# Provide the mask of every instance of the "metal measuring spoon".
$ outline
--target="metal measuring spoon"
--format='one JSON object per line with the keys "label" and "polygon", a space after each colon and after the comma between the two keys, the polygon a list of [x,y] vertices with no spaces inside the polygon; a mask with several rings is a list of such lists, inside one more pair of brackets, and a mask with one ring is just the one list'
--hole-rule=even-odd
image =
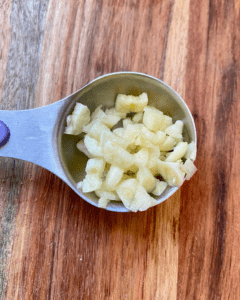
{"label": "metal measuring spoon", "polygon": [[[76,102],[87,105],[92,113],[100,104],[109,108],[114,106],[117,93],[126,94],[138,95],[143,92],[148,93],[149,104],[159,109],[164,113],[172,117],[174,121],[181,119],[184,123],[183,138],[189,143],[193,140],[196,144],[196,129],[191,113],[183,99],[171,88],[163,82],[155,78],[145,74],[130,72],[121,72],[104,75],[94,80],[80,90],[69,96],[53,104],[39,108],[19,111],[0,111],[0,156],[17,158],[32,162],[47,169],[55,174],[65,182],[80,196],[92,205],[98,206],[98,198],[94,192],[83,194],[81,190],[77,189],[76,184],[84,178],[85,174],[85,167],[88,158],[76,148],[76,143],[80,140],[81,136],[74,136],[64,134],[67,116],[72,112]],[[128,212],[121,202],[112,202],[107,206],[107,210],[119,212]],[[171,196],[178,188],[176,187],[168,187],[160,197],[156,197],[159,204]]]}

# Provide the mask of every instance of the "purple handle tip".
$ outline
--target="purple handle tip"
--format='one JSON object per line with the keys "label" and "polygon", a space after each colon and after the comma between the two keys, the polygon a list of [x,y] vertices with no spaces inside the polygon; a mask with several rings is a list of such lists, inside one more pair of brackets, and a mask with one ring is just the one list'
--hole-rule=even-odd
{"label": "purple handle tip", "polygon": [[9,140],[10,136],[10,131],[6,124],[4,122],[0,121],[0,147],[4,146]]}

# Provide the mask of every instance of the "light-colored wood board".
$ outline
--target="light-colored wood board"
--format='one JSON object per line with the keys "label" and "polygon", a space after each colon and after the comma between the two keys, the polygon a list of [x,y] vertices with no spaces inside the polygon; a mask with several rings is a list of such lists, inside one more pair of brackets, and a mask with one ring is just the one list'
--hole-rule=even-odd
{"label": "light-colored wood board", "polygon": [[5,73],[7,65],[8,57],[8,53],[11,35],[10,12],[11,14],[12,5],[12,1],[10,0],[3,0],[2,2],[1,0],[0,11],[0,104],[1,102],[1,97],[3,89],[5,76]]}
{"label": "light-colored wood board", "polygon": [[[7,1],[5,0],[0,2],[0,109],[6,110],[34,108],[35,92],[37,82],[42,41],[45,17],[48,0],[39,2],[25,1],[24,4],[20,1]],[[15,218],[18,211],[18,205],[21,189],[25,162],[9,158],[9,159],[0,157],[0,162],[0,298],[4,300],[8,277],[9,265],[11,257],[14,236]]]}

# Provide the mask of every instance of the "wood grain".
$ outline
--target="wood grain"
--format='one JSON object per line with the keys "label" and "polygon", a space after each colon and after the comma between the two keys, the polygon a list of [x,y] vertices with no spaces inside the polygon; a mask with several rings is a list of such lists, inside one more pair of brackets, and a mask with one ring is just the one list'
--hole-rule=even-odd
{"label": "wood grain", "polygon": [[0,159],[0,219],[1,223],[0,258],[0,299],[8,300],[17,299],[145,299],[170,300],[179,299],[238,300],[240,296],[239,282],[240,266],[238,251],[240,244],[240,220],[239,216],[240,182],[240,123],[239,119],[240,105],[238,100],[240,81],[239,71],[240,21],[240,1],[202,0],[169,0],[165,1],[149,0],[58,1],[54,0],[34,1],[6,1],[0,2],[0,32],[5,40],[0,39],[1,52],[0,67],[0,89],[1,109],[26,109],[50,104],[74,92],[93,79],[105,73],[125,70],[143,72],[162,79],[176,90],[185,100],[193,114],[198,132],[198,155],[196,164],[199,169],[195,176],[167,201],[143,213],[118,214],[98,209],[81,200],[69,187],[53,174],[35,165],[12,159]]}
{"label": "wood grain", "polygon": [[4,84],[5,73],[8,59],[7,60],[10,40],[11,35],[10,16],[11,11],[12,7],[12,1],[10,0],[3,0],[5,1],[1,1],[0,6],[0,99],[1,101],[2,92]]}
{"label": "wood grain", "polygon": [[[11,33],[10,23],[11,1],[5,1],[1,3],[0,8],[0,101],[1,101],[1,97],[4,84],[4,81],[7,63],[8,50],[10,41],[10,31]],[[2,218],[6,201],[0,201],[0,221]],[[5,177],[5,175],[2,179],[3,181]],[[0,187],[2,188],[2,184]]]}
{"label": "wood grain", "polygon": [[[0,88],[0,95],[2,95],[0,106],[1,109],[25,109],[34,107],[35,91],[37,82],[42,40],[46,11],[47,1],[35,2],[29,1],[28,5],[20,1],[3,1],[1,8],[1,19],[3,22],[1,29],[3,34],[0,42],[2,53],[2,60],[0,60]],[[3,299],[3,295],[7,284],[10,259],[14,234],[15,218],[18,211],[18,206],[22,185],[26,183],[23,181],[23,177],[25,162],[12,159],[0,159],[0,194],[0,208],[1,234],[0,247],[0,298]]]}
{"label": "wood grain", "polygon": [[204,1],[191,3],[190,9],[189,32],[189,42],[186,87],[186,97],[195,118],[198,134],[198,163],[199,171],[189,185],[184,185],[182,189],[182,196],[180,220],[179,265],[183,267],[179,269],[179,299],[238,299],[240,295],[239,285],[235,283],[239,280],[239,259],[237,253],[236,244],[239,248],[239,236],[237,235],[240,219],[237,213],[240,196],[238,187],[240,177],[239,158],[239,121],[238,116],[240,105],[238,100],[239,90],[239,17],[239,11],[235,10],[234,2],[211,1],[208,6]]}

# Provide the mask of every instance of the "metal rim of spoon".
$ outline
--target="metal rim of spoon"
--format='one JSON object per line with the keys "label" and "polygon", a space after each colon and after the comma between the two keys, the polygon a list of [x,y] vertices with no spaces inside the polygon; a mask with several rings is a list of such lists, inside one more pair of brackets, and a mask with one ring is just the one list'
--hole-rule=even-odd
{"label": "metal rim of spoon", "polygon": [[[0,156],[26,160],[36,164],[47,169],[58,176],[66,183],[82,198],[94,206],[98,205],[98,197],[93,193],[83,194],[76,186],[77,182],[83,179],[87,158],[76,149],[75,145],[80,137],[67,137],[63,134],[66,123],[66,118],[72,111],[77,101],[89,107],[91,112],[100,104],[106,107],[113,107],[117,93],[130,94],[139,94],[142,92],[147,92],[149,97],[149,105],[155,106],[176,120],[181,119],[184,123],[184,133],[185,139],[189,142],[193,141],[197,142],[197,134],[193,118],[189,109],[183,99],[170,87],[165,83],[158,79],[146,74],[133,72],[118,72],[104,75],[95,79],[76,92],[61,100],[49,105],[42,107],[33,109],[16,111],[6,111],[0,110]],[[107,210],[119,212],[128,212],[121,202],[112,202],[108,205]],[[177,191],[178,187],[168,187],[166,191],[156,200],[160,203],[164,201]]]}

